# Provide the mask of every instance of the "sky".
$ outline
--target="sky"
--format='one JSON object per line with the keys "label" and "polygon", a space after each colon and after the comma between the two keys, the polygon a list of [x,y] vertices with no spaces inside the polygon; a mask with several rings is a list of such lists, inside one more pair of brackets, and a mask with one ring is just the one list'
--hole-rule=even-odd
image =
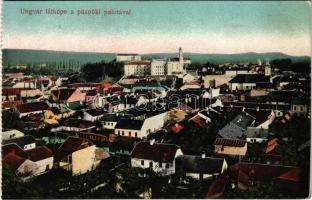
{"label": "sky", "polygon": [[[310,35],[310,5],[304,1],[240,1],[225,1],[221,2],[215,1],[196,1],[192,2],[184,1],[141,1],[114,1],[55,1],[51,2],[23,1],[3,1],[3,48],[34,49],[91,52],[118,53],[166,53],[177,52],[179,46],[183,47],[184,52],[201,53],[216,53],[273,52],[281,52],[292,55],[310,55],[311,48]],[[65,9],[69,12],[80,10],[100,9],[101,15],[88,16],[67,15],[60,16],[43,14],[39,15],[29,15],[21,14],[21,9],[42,9],[44,13],[45,8],[58,9]],[[103,16],[103,10],[131,10],[131,14],[126,16]]]}

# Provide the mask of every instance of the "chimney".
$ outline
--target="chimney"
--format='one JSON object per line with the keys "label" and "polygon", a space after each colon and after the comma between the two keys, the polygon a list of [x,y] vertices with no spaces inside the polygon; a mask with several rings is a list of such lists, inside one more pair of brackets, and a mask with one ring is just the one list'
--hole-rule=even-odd
{"label": "chimney", "polygon": [[150,145],[154,145],[155,141],[155,139],[151,139],[153,140],[150,140]]}
{"label": "chimney", "polygon": [[205,152],[203,151],[201,156],[203,159],[206,158]]}

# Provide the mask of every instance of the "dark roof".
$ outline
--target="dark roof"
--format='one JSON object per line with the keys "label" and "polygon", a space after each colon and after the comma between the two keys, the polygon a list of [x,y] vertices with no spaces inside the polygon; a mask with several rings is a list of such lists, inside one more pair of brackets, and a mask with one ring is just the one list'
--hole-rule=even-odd
{"label": "dark roof", "polygon": [[271,111],[267,110],[258,110],[260,111],[249,109],[247,109],[244,111],[250,115],[255,118],[256,122],[256,124],[260,124],[268,120],[269,116],[271,115]]}
{"label": "dark roof", "polygon": [[85,112],[92,116],[97,116],[102,115],[106,112],[104,110],[98,109],[88,109],[90,110],[85,110]]}
{"label": "dark roof", "polygon": [[115,127],[115,129],[124,129],[137,130],[141,130],[142,127],[144,122],[143,120],[139,120],[127,119],[120,119],[117,123]]}
{"label": "dark roof", "polygon": [[93,124],[95,123],[85,120],[73,118],[71,118],[62,123],[62,126],[70,127],[85,128],[89,128],[95,125]]}
{"label": "dark roof", "polygon": [[222,138],[216,138],[215,142],[213,143],[216,145],[228,146],[241,147],[245,146],[246,142],[246,140],[229,139]]}
{"label": "dark roof", "polygon": [[56,153],[56,159],[59,160],[60,160],[66,156],[74,152],[88,147],[93,145],[89,140],[82,138],[69,136],[65,141],[58,149]]}
{"label": "dark roof", "polygon": [[48,158],[53,157],[53,154],[51,150],[45,146],[38,146],[40,147],[36,147],[36,148],[25,151],[28,155],[30,160],[35,162],[41,160]]}
{"label": "dark roof", "polygon": [[229,81],[229,83],[253,83],[264,82],[268,82],[270,81],[269,77],[265,76],[261,74],[239,74],[234,77],[234,78]]}
{"label": "dark roof", "polygon": [[310,105],[311,101],[310,102],[310,98],[302,97],[293,97],[292,100],[292,104],[299,105]]}
{"label": "dark roof", "polygon": [[30,135],[25,135],[27,136],[18,137],[20,138],[15,138],[8,140],[2,141],[2,142],[3,145],[8,144],[12,144],[10,143],[14,144],[14,143],[18,145],[20,148],[24,149],[24,146],[30,144],[34,143],[36,142],[34,137]]}
{"label": "dark roof", "polygon": [[7,96],[16,95],[20,95],[21,89],[22,88],[13,88],[9,87],[6,87],[2,88],[2,96]]}
{"label": "dark roof", "polygon": [[177,151],[180,147],[176,146],[178,145],[169,144],[155,143],[152,145],[148,142],[138,142],[140,143],[136,144],[132,152],[131,151],[131,156],[132,158],[143,159],[152,160],[158,162],[173,162],[174,159]]}
{"label": "dark roof", "polygon": [[102,118],[101,121],[116,122],[117,122],[119,118],[118,117],[116,114],[112,113],[105,113]]}
{"label": "dark roof", "polygon": [[221,173],[223,164],[225,160],[222,158],[217,158],[207,157],[203,158],[199,156],[187,155],[181,155],[176,158],[176,168],[177,168],[187,173],[199,173],[208,174]]}
{"label": "dark roof", "polygon": [[255,118],[247,113],[245,112],[243,112],[241,113],[234,118],[231,122],[232,123],[244,129],[248,129],[246,128],[252,125],[251,124],[255,121]]}
{"label": "dark roof", "polygon": [[49,108],[48,104],[44,102],[33,102],[29,103],[19,104],[15,106],[17,110],[21,113],[26,113],[30,112],[41,111],[48,110]]}
{"label": "dark roof", "polygon": [[58,100],[63,101],[67,100],[76,90],[77,89],[67,88],[63,88],[65,89],[60,89],[51,91],[51,92]]}

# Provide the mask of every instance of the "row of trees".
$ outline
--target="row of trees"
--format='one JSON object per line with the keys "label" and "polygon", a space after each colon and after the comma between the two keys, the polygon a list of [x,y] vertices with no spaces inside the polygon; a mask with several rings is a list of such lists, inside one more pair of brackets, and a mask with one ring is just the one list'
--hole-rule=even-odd
{"label": "row of trees", "polygon": [[92,63],[88,63],[83,66],[82,65],[81,71],[83,78],[88,82],[92,81],[93,82],[99,82],[103,80],[107,77],[113,77],[117,79],[121,77],[123,73],[122,71],[122,67],[123,67],[122,63],[114,62],[115,61],[110,62],[100,61],[102,62]]}

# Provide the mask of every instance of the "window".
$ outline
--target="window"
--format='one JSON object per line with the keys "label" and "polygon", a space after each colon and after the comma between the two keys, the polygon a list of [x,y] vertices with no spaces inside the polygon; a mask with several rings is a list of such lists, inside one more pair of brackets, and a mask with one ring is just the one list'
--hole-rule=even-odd
{"label": "window", "polygon": [[137,137],[137,132],[135,132],[135,137]]}
{"label": "window", "polygon": [[124,136],[124,131],[122,131],[122,136]]}
{"label": "window", "polygon": [[162,168],[162,162],[159,162],[159,167]]}
{"label": "window", "polygon": [[120,131],[118,129],[118,135],[120,135]]}
{"label": "window", "polygon": [[141,165],[144,166],[144,160],[141,160]]}
{"label": "window", "polygon": [[300,110],[303,111],[303,106],[302,107],[301,105]]}
{"label": "window", "polygon": [[294,106],[294,110],[296,111],[296,106]]}
{"label": "window", "polygon": [[46,167],[45,171],[48,171],[50,169],[49,165],[46,165]]}
{"label": "window", "polygon": [[129,131],[129,135],[131,138],[131,131]]}
{"label": "window", "polygon": [[153,162],[152,161],[149,163],[149,167],[152,168],[153,168]]}
{"label": "window", "polygon": [[166,167],[168,170],[169,166],[169,163],[166,163]]}

